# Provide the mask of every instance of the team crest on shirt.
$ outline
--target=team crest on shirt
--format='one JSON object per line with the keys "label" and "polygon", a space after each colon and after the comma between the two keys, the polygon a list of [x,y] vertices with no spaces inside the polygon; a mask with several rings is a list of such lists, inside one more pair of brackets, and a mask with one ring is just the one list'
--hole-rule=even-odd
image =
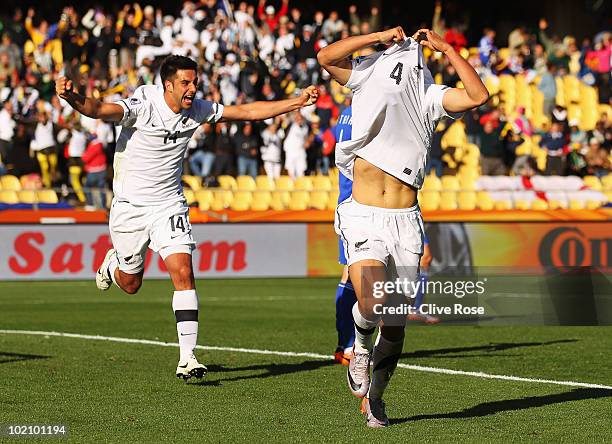
{"label": "team crest on shirt", "polygon": [[141,101],[137,98],[133,97],[129,99],[130,105],[137,105],[141,103]]}

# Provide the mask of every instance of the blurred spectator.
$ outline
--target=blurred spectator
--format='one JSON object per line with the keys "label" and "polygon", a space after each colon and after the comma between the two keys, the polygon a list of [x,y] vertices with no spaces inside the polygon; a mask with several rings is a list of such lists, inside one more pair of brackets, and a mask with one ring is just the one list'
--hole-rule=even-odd
{"label": "blurred spectator", "polygon": [[517,134],[523,134],[526,136],[531,137],[534,133],[534,129],[531,123],[525,114],[525,107],[517,107],[517,117],[514,122]]}
{"label": "blurred spectator", "polygon": [[565,172],[566,164],[567,139],[564,133],[562,123],[558,122],[553,122],[550,132],[544,135],[540,141],[540,145],[547,153],[547,158],[545,174],[550,175],[563,175]]}
{"label": "blurred spectator", "polygon": [[249,122],[245,122],[238,131],[238,132],[234,137],[234,143],[236,147],[238,167],[238,175],[249,175],[255,178],[258,174],[258,156],[260,143],[257,136],[253,131],[253,125]]}
{"label": "blurred spectator", "polygon": [[324,38],[330,43],[338,39],[344,27],[344,23],[339,17],[337,11],[331,11],[331,12],[327,20],[324,21],[321,32]]}
{"label": "blurred spectator", "polygon": [[0,160],[6,163],[9,156],[9,152],[14,135],[14,131],[16,126],[16,122],[13,118],[13,106],[12,102],[8,101],[4,103],[4,104],[0,113]]}
{"label": "blurred spectator", "polygon": [[288,0],[282,0],[282,5],[280,11],[276,13],[274,6],[270,5],[266,6],[266,0],[260,0],[258,6],[258,16],[261,21],[265,24],[270,32],[275,32],[279,24],[281,18],[287,16],[288,8]]}
{"label": "blurred spectator", "polygon": [[431,142],[431,147],[429,155],[429,160],[426,166],[426,175],[429,175],[432,169],[434,170],[437,177],[442,177],[444,170],[444,163],[442,159],[444,152],[442,145],[442,139],[444,135],[450,127],[449,122],[445,119],[441,120],[433,134]]}
{"label": "blurred spectator", "polygon": [[89,207],[98,208],[104,208],[103,191],[106,185],[106,170],[107,166],[103,143],[98,139],[94,137],[90,137],[85,150],[82,155],[83,168],[86,174],[85,185],[86,202]]}
{"label": "blurred spectator", "polygon": [[189,144],[194,148],[189,158],[189,164],[192,174],[201,177],[207,177],[210,175],[215,159],[215,133],[213,125],[209,124],[205,124],[197,128],[197,130]]}
{"label": "blurred spectator", "polygon": [[555,79],[554,80],[555,69],[554,65],[548,63],[546,71],[542,75],[538,88],[542,93],[544,97],[544,101],[543,110],[544,114],[550,118],[553,110],[555,106],[555,101],[557,93],[557,89]]}
{"label": "blurred spectator", "polygon": [[220,122],[215,125],[215,132],[214,143],[215,153],[214,174],[215,176],[224,175],[230,175],[235,174],[234,161],[233,163],[234,146],[235,146],[229,133],[229,128],[227,124],[223,122]]}
{"label": "blurred spectator", "polygon": [[263,143],[261,149],[261,156],[263,161],[264,169],[269,179],[275,179],[279,177],[281,172],[281,150],[282,140],[284,137],[284,130],[278,126],[279,119],[274,119],[264,130],[261,135]]}
{"label": "blurred spectator", "polygon": [[55,129],[48,112],[44,110],[38,112],[36,126],[34,132],[34,137],[31,142],[31,150],[36,153],[36,157],[38,161],[42,175],[43,184],[49,189],[57,176],[57,169],[58,159],[56,149]]}
{"label": "blurred spectator", "polygon": [[300,112],[293,113],[293,122],[290,123],[286,131],[287,136],[284,141],[283,148],[285,152],[285,167],[290,177],[295,178],[303,176],[307,167],[306,150],[306,143],[309,132],[309,128]]}
{"label": "blurred spectator", "polygon": [[316,104],[316,109],[315,114],[319,117],[320,121],[320,126],[323,130],[329,128],[331,119],[337,119],[339,115],[339,110],[333,99],[329,93],[325,85],[321,85],[319,89],[319,99]]}
{"label": "blurred spectator", "polygon": [[494,43],[495,36],[496,34],[494,30],[489,28],[485,28],[483,37],[480,39],[479,46],[479,54],[481,62],[484,66],[488,66],[491,53],[496,53],[497,49]]}
{"label": "blurred spectator", "polygon": [[378,8],[374,6],[370,11],[370,16],[361,18],[360,17],[357,12],[357,8],[354,4],[349,7],[350,23],[350,33],[353,35],[366,34],[379,31],[381,27],[380,13]]}
{"label": "blurred spectator", "polygon": [[612,167],[609,157],[610,155],[609,151],[602,147],[598,139],[592,138],[589,142],[589,148],[586,155],[587,169],[588,174],[597,176],[601,178],[609,174]]}
{"label": "blurred spectator", "polygon": [[504,175],[508,173],[505,165],[505,160],[506,156],[504,151],[504,147],[500,137],[503,128],[497,120],[498,111],[490,115],[486,115],[481,118],[480,145],[480,161],[481,171],[483,175]]}
{"label": "blurred spectator", "polygon": [[305,143],[306,156],[307,162],[306,175],[313,175],[320,171],[322,160],[322,146],[323,148],[322,132],[320,123],[321,121],[319,117],[313,116],[311,121],[310,130],[308,133]]}

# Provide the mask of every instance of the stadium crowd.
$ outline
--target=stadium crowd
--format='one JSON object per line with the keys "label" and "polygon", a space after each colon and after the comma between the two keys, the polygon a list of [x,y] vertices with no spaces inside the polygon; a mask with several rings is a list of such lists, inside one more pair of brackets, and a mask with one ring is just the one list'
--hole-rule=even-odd
{"label": "stadium crowd", "polygon": [[[33,10],[15,10],[13,17],[2,17],[0,55],[0,173],[29,177],[32,182],[74,193],[77,201],[100,207],[105,203],[87,190],[107,187],[110,182],[116,129],[107,124],[79,116],[55,95],[54,80],[61,74],[71,77],[82,92],[111,101],[130,95],[139,85],[160,82],[156,70],[164,56],[178,54],[194,57],[201,67],[198,96],[227,104],[283,98],[310,84],[319,85],[321,94],[317,104],[289,116],[241,125],[203,125],[192,139],[184,170],[214,186],[219,175],[259,175],[262,170],[270,177],[278,177],[284,170],[293,178],[305,175],[327,174],[333,163],[335,141],[334,128],[337,117],[350,103],[349,91],[332,81],[318,65],[315,55],[320,48],[349,35],[377,31],[384,27],[377,7],[365,12],[351,6],[345,11],[318,11],[310,18],[288,0],[275,7],[261,0],[257,3],[201,0],[198,4],[187,0],[175,14],[133,2],[116,11],[100,8],[83,10],[67,5],[57,17],[41,17]],[[610,32],[601,32],[581,42],[570,36],[550,35],[547,21],[543,19],[532,28],[518,27],[504,40],[491,29],[485,29],[479,42],[467,42],[462,24],[446,26],[441,3],[436,4],[431,26],[470,61],[489,88],[500,90],[481,108],[464,116],[462,126],[467,142],[478,147],[482,175],[608,175],[611,169],[612,128],[610,64],[612,38]],[[592,129],[579,122],[558,99],[560,79],[571,76],[597,89],[597,103],[605,105]],[[546,119],[535,122],[532,110],[519,106],[509,107],[499,80],[509,74],[537,87],[543,97],[542,112]],[[447,134],[453,122],[443,122],[434,136],[429,167],[438,176],[455,173],[462,164],[452,152],[458,148]],[[444,58],[428,54],[428,66],[437,81],[453,86],[459,78]],[[545,153],[545,162],[539,162],[527,151],[519,149],[527,139]]]}

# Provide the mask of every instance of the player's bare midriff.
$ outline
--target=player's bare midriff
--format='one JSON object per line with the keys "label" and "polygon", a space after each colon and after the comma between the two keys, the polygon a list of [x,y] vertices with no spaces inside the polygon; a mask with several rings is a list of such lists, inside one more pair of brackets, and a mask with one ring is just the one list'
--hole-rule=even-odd
{"label": "player's bare midriff", "polygon": [[362,204],[372,206],[383,208],[408,208],[414,206],[417,202],[417,193],[416,189],[398,179],[363,159],[357,157],[354,164],[352,196],[354,200]]}

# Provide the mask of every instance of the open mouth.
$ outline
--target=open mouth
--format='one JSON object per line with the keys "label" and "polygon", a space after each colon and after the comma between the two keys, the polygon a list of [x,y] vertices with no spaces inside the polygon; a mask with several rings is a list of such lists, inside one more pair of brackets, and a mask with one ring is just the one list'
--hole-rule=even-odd
{"label": "open mouth", "polygon": [[191,105],[193,102],[194,98],[195,97],[190,95],[188,96],[184,96],[183,101],[186,103],[184,104]]}

